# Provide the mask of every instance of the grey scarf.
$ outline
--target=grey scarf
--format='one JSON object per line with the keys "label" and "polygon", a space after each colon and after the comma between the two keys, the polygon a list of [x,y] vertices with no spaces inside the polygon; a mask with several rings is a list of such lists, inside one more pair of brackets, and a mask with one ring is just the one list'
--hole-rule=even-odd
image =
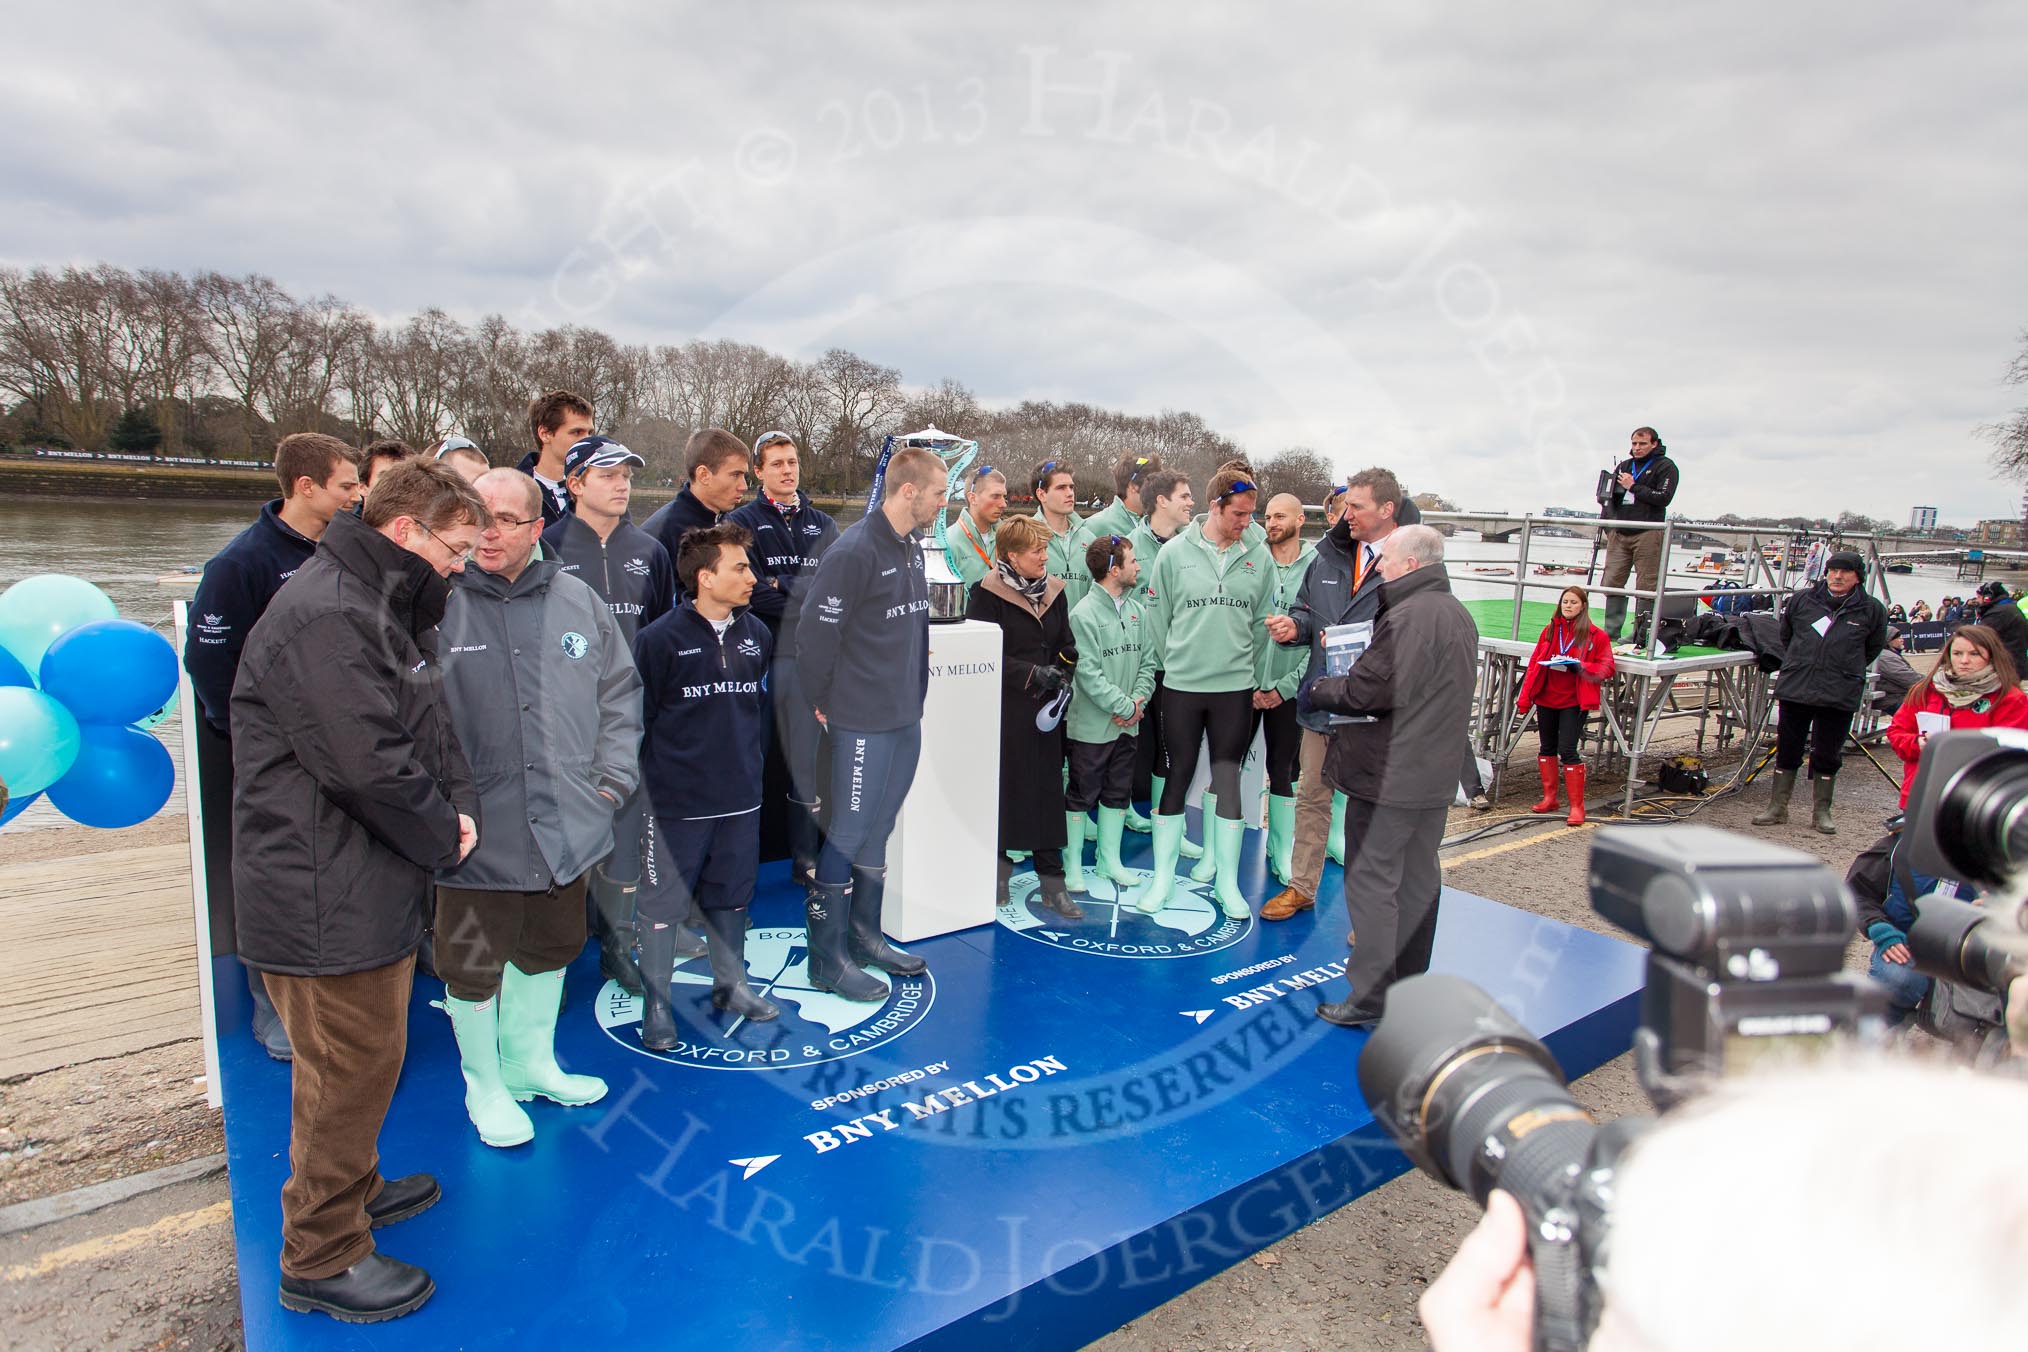
{"label": "grey scarf", "polygon": [[1973,676],[1965,678],[1954,678],[1948,670],[1948,656],[1932,675],[1932,687],[1952,709],[1963,709],[1995,694],[2000,688],[1999,672],[1990,665],[1983,668]]}

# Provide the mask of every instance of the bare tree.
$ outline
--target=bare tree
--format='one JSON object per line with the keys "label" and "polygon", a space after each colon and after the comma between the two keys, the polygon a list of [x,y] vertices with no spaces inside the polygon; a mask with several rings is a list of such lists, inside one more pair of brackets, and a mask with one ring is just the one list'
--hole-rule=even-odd
{"label": "bare tree", "polygon": [[1311,447],[1295,446],[1269,457],[1255,466],[1267,489],[1274,493],[1291,492],[1306,504],[1321,504],[1334,483],[1334,472],[1330,460]]}
{"label": "bare tree", "polygon": [[[1981,430],[1994,444],[1992,459],[1996,471],[2010,478],[2028,479],[2028,405],[2016,409],[2003,421],[1985,426]],[[2011,386],[2028,385],[2028,329],[2020,334],[2022,349],[2013,359],[2004,378],[2004,383]]]}
{"label": "bare tree", "polygon": [[146,325],[150,331],[152,386],[150,393],[164,453],[175,454],[187,448],[183,408],[194,404],[210,376],[194,286],[179,274],[144,269],[134,281],[135,321]]}
{"label": "bare tree", "polygon": [[376,338],[374,359],[378,422],[389,434],[420,450],[441,439],[451,429],[455,393],[464,380],[470,355],[469,340],[463,328],[441,310],[433,308],[416,315],[400,330]]}
{"label": "bare tree", "polygon": [[893,426],[903,403],[899,372],[842,349],[829,349],[814,365],[812,376],[824,403],[825,424],[823,434],[825,459],[840,468],[870,463],[886,433],[896,430]]}
{"label": "bare tree", "polygon": [[267,419],[263,416],[262,405],[272,399],[279,367],[295,321],[296,302],[270,279],[256,274],[237,280],[212,271],[196,278],[196,296],[206,323],[206,352],[221,382],[240,403],[245,452],[258,455],[265,440]]}
{"label": "bare tree", "polygon": [[274,433],[278,438],[296,432],[325,430],[333,417],[334,397],[345,383],[356,351],[373,340],[373,322],[363,313],[329,295],[298,305],[288,317],[283,348],[275,363],[269,410]]}
{"label": "bare tree", "polygon": [[58,274],[39,268],[25,273],[14,269],[0,271],[0,385],[29,402],[44,425],[54,428],[77,447],[102,448],[112,422],[121,412],[108,372],[119,362],[112,301],[107,294],[114,282],[114,269],[86,271],[68,267]]}
{"label": "bare tree", "polygon": [[461,381],[453,393],[452,415],[456,430],[478,443],[495,464],[513,464],[533,446],[527,420],[528,406],[538,392],[530,372],[526,338],[500,314],[487,315],[470,332],[466,360]]}

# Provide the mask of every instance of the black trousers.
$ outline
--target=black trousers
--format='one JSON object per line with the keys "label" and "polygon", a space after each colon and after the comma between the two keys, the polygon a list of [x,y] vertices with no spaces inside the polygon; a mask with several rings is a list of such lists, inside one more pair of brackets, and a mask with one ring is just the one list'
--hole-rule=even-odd
{"label": "black trousers", "polygon": [[1134,774],[1132,793],[1134,800],[1149,799],[1152,811],[1160,811],[1159,804],[1153,801],[1152,778],[1158,776],[1166,779],[1169,775],[1167,751],[1161,732],[1163,683],[1159,672],[1154,687],[1144,707],[1145,715],[1140,732],[1136,739]]}
{"label": "black trousers", "polygon": [[1254,734],[1265,726],[1265,754],[1270,795],[1293,798],[1299,771],[1301,744],[1301,730],[1295,699],[1285,699],[1273,709],[1254,711],[1253,728],[1248,737],[1249,745]]}
{"label": "black trousers", "polygon": [[1776,769],[1794,772],[1803,765],[1806,747],[1812,777],[1835,777],[1842,763],[1841,750],[1850,730],[1855,711],[1780,699],[1776,757]]}
{"label": "black trousers", "polygon": [[1218,796],[1218,815],[1233,820],[1240,819],[1240,775],[1253,730],[1252,689],[1194,693],[1165,688],[1162,695],[1163,712],[1161,734],[1167,745],[1170,770],[1159,812],[1176,816],[1184,811],[1191,779],[1195,775],[1201,742],[1208,739],[1211,758],[1211,791]]}
{"label": "black trousers", "polygon": [[685,819],[649,815],[644,835],[642,883],[636,908],[641,919],[661,925],[687,923],[693,906],[700,910],[740,909],[751,905],[759,861],[760,812],[756,810],[717,818]]}
{"label": "black trousers", "polygon": [[1564,764],[1573,765],[1582,762],[1579,749],[1587,719],[1587,711],[1581,707],[1555,708],[1539,704],[1535,706],[1539,738],[1539,756],[1544,757],[1558,757]]}
{"label": "black trousers", "polygon": [[1385,991],[1398,980],[1428,971],[1438,919],[1441,873],[1438,853],[1447,817],[1447,808],[1418,809],[1396,808],[1348,797],[1344,828],[1345,894],[1355,940],[1347,974],[1358,1014],[1376,1019],[1382,1013]]}
{"label": "black trousers", "polygon": [[1089,743],[1067,738],[1069,778],[1066,800],[1067,812],[1086,812],[1096,805],[1123,809],[1129,805],[1137,744],[1143,738],[1123,732],[1108,743]]}

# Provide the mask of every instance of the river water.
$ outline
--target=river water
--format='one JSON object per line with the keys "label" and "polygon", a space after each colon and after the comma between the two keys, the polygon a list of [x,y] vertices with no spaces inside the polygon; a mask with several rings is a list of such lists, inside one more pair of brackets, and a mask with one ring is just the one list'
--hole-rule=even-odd
{"label": "river water", "polygon": [[[195,579],[158,580],[203,563],[252,519],[249,505],[150,501],[50,499],[0,501],[0,590],[27,575],[48,572],[68,573],[93,582],[110,594],[123,616],[150,625],[173,639],[171,605],[191,596]],[[1513,596],[1512,579],[1474,573],[1473,568],[1513,567],[1519,545],[1488,543],[1466,535],[1451,541],[1448,560],[1455,590],[1464,599]],[[1954,568],[1922,566],[1913,574],[1885,578],[1891,599],[1907,607],[1920,598],[1935,607],[1946,594],[1967,595],[1976,584],[1956,581]],[[1537,538],[1530,543],[1531,563],[1587,564],[1593,553],[1589,540]],[[45,802],[35,804],[4,830],[33,830],[66,821]],[[180,721],[172,715],[156,731],[180,757]],[[1702,555],[1700,551],[1678,550],[1671,568],[1686,569]],[[1530,588],[1528,599],[1554,600],[1555,587]],[[181,783],[164,812],[182,812]],[[1563,580],[1532,577],[1527,580],[1559,583]]]}

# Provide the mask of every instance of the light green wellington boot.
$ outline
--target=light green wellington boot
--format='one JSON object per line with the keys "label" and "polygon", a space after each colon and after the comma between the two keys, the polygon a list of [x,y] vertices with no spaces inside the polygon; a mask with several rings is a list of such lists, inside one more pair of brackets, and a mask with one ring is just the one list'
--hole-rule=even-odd
{"label": "light green wellington boot", "polygon": [[1268,797],[1268,823],[1266,848],[1269,866],[1274,877],[1285,887],[1291,884],[1293,873],[1293,829],[1296,806],[1296,798],[1272,795]]}
{"label": "light green wellington boot", "polygon": [[1200,834],[1204,844],[1203,854],[1188,876],[1197,883],[1210,883],[1216,878],[1218,864],[1214,826],[1216,818],[1217,799],[1214,793],[1208,790],[1202,796]]}
{"label": "light green wellington boot", "polygon": [[1132,905],[1143,914],[1156,914],[1167,904],[1173,891],[1180,846],[1183,839],[1185,820],[1182,814],[1166,815],[1158,813],[1153,816],[1153,845],[1154,867],[1153,875]]}
{"label": "light green wellington boot", "polygon": [[445,994],[443,1005],[453,1024],[465,1087],[465,1108],[483,1143],[496,1147],[509,1147],[529,1142],[534,1134],[531,1120],[510,1095],[502,1080],[498,1040],[499,997],[473,1003]]}
{"label": "light green wellington boot", "polygon": [[1246,824],[1241,820],[1220,818],[1212,819],[1211,827],[1213,851],[1217,856],[1214,895],[1222,911],[1229,918],[1245,918],[1251,915],[1251,905],[1239,888],[1237,877]]}
{"label": "light green wellington boot", "polygon": [[1125,867],[1121,859],[1122,832],[1127,828],[1127,809],[1101,807],[1098,810],[1097,841],[1095,855],[1095,871],[1098,876],[1111,882],[1117,887],[1130,886],[1135,880],[1135,875]]}
{"label": "light green wellington boot", "polygon": [[[1123,812],[1124,829],[1146,834],[1152,831],[1152,819],[1138,812],[1137,808],[1131,803]],[[1155,801],[1151,801],[1151,809],[1158,807],[1159,794],[1155,794]]]}
{"label": "light green wellington boot", "polygon": [[1332,805],[1327,844],[1327,852],[1329,859],[1343,867],[1345,863],[1344,854],[1344,830],[1347,800],[1343,793],[1333,792]]}
{"label": "light green wellington boot", "polygon": [[1087,891],[1083,867],[1083,849],[1089,823],[1083,812],[1067,811],[1065,815],[1067,839],[1063,854],[1064,873],[1067,889],[1073,892]]}
{"label": "light green wellington boot", "polygon": [[605,1097],[607,1083],[593,1076],[565,1073],[554,1056],[554,1033],[562,994],[564,973],[560,970],[530,976],[510,961],[503,969],[499,1024],[500,1074],[508,1092],[519,1102],[540,1096],[567,1107],[588,1105]]}
{"label": "light green wellington boot", "polygon": [[[1159,776],[1151,776],[1151,812],[1153,816],[1161,815],[1160,803],[1163,797],[1166,778]],[[1199,858],[1203,848],[1187,839],[1187,831],[1180,844],[1180,857],[1193,860]]]}

